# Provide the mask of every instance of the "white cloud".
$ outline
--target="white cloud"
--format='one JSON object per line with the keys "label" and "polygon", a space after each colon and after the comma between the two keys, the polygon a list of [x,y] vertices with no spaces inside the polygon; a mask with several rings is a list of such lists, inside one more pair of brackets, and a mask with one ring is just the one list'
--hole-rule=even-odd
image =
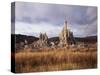
{"label": "white cloud", "polygon": [[80,36],[80,37],[93,35],[95,34],[96,36],[97,32],[97,9],[96,7],[82,6],[65,5],[51,4],[53,5],[49,4],[38,3],[24,2],[19,2],[17,3],[16,4],[16,16],[15,14],[16,20],[16,33],[19,34],[34,35],[38,36],[40,32],[45,32],[47,33],[49,37],[58,35],[58,34],[62,28],[63,27],[63,23],[66,15],[67,19],[67,20],[69,24],[68,25],[73,32],[75,36]]}
{"label": "white cloud", "polygon": [[70,25],[70,27],[69,27],[73,33],[75,35],[73,36],[80,37],[84,37],[97,35],[97,25],[95,21],[93,24],[79,25]]}
{"label": "white cloud", "polygon": [[39,34],[40,32],[45,33],[46,32],[49,37],[57,36],[59,31],[61,28],[62,27],[57,26],[47,23],[44,22],[40,23],[32,24],[21,22],[16,22],[15,25],[15,34],[19,34],[30,35],[30,34],[34,36],[39,36]]}

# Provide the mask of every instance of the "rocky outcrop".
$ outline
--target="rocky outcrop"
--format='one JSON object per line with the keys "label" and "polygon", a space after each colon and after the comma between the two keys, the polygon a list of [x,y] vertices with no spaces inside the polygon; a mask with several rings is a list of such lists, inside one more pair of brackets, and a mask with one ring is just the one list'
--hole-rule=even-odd
{"label": "rocky outcrop", "polygon": [[65,20],[63,29],[62,30],[59,35],[59,38],[58,39],[60,40],[56,41],[50,41],[48,38],[47,34],[45,33],[40,33],[39,38],[39,40],[32,43],[31,46],[33,48],[39,48],[50,47],[54,48],[59,46],[60,47],[69,47],[69,45],[71,45],[75,44],[75,40],[73,34],[67,27],[67,21]]}
{"label": "rocky outcrop", "polygon": [[61,47],[69,47],[69,45],[71,45],[75,44],[75,40],[73,34],[67,27],[67,21],[65,20],[63,29],[62,30],[59,35],[59,41],[54,41],[56,42],[52,41],[49,41],[48,37],[46,33],[42,34],[44,33],[40,33],[39,38],[39,40],[33,43],[32,46],[32,47],[36,48],[47,47],[53,47],[53,48],[58,46]]}
{"label": "rocky outcrop", "polygon": [[43,33],[40,33],[39,40],[33,43],[32,46],[32,47],[36,48],[47,47],[48,47],[48,41],[49,43],[48,38],[48,37],[46,33],[42,34]]}
{"label": "rocky outcrop", "polygon": [[67,27],[67,21],[65,20],[63,29],[62,30],[60,33],[59,37],[60,43],[59,41],[59,46],[64,47],[66,47],[70,45],[75,44],[75,40],[73,36],[73,34]]}

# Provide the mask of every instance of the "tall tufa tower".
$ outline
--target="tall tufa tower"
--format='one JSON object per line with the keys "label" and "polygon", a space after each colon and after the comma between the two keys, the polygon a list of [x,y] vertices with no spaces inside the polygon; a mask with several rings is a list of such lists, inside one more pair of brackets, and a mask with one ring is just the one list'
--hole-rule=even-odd
{"label": "tall tufa tower", "polygon": [[70,45],[71,44],[73,44],[73,37],[74,39],[72,32],[71,33],[67,26],[67,20],[65,18],[64,25],[64,26],[61,32],[60,33],[59,37],[60,43],[59,41],[59,46],[62,46],[66,47]]}

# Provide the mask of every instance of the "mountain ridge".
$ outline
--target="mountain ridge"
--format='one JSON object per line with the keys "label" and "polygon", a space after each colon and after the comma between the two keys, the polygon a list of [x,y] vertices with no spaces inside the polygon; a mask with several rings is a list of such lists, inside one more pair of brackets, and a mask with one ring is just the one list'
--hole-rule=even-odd
{"label": "mountain ridge", "polygon": [[[11,36],[16,36],[16,43],[25,42],[23,41],[27,40],[29,44],[35,41],[39,40],[39,38],[38,37],[25,35],[19,34],[11,34]],[[74,37],[76,41],[81,42],[93,43],[97,42],[97,36],[88,36],[86,37]],[[59,37],[58,36],[49,38],[48,37],[49,41],[56,42],[54,41],[59,41]]]}

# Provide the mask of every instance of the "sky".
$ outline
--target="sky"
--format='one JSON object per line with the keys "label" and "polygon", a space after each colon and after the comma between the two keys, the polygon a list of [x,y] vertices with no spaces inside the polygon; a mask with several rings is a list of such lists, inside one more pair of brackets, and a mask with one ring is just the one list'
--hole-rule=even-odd
{"label": "sky", "polygon": [[[92,36],[97,35],[97,7],[93,6],[82,6],[70,5],[54,4],[37,3],[25,2],[16,2],[15,5],[15,15],[11,16],[11,22],[13,26],[15,23],[15,34],[19,34],[35,36],[39,36],[40,32],[43,33],[47,32],[48,37],[53,37],[58,36],[62,29],[63,28],[65,19],[67,20],[68,26],[68,30],[69,28],[71,32],[72,31],[74,36],[77,37],[81,37]],[[14,31],[13,27],[12,30],[13,31]],[[15,22],[14,20],[15,18]]]}

